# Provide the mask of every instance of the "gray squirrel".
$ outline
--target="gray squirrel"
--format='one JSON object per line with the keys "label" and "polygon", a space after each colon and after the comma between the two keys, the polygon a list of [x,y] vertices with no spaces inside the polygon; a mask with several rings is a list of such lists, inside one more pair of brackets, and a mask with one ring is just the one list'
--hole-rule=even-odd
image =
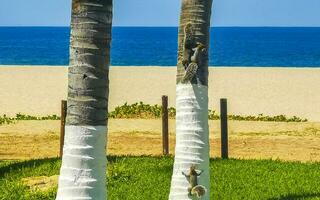
{"label": "gray squirrel", "polygon": [[202,65],[201,61],[201,56],[206,53],[206,49],[205,46],[201,43],[195,41],[193,27],[191,23],[187,23],[185,27],[184,32],[184,39],[183,54],[183,58],[182,63],[185,68],[185,72],[184,76],[182,80],[182,84],[193,79],[197,72],[198,68],[198,67]]}
{"label": "gray squirrel", "polygon": [[195,165],[191,165],[188,174],[187,174],[183,172],[182,173],[187,179],[189,183],[188,191],[190,196],[197,196],[197,198],[200,198],[205,195],[206,191],[206,188],[204,186],[200,185],[198,185],[198,176],[200,176],[203,171],[200,171],[200,173],[197,173]]}

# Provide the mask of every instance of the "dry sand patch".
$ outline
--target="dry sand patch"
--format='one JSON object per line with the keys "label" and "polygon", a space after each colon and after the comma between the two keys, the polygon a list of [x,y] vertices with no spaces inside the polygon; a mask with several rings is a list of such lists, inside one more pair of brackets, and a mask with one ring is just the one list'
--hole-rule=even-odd
{"label": "dry sand patch", "polygon": [[53,188],[57,186],[58,180],[59,175],[53,175],[55,176],[46,177],[48,176],[30,177],[21,179],[21,182],[32,190],[39,190],[43,192],[44,192]]}
{"label": "dry sand patch", "polygon": [[[230,148],[229,152],[231,157],[236,158],[254,158],[308,161],[320,161],[320,123],[290,123],[268,122],[260,122],[230,121],[229,129],[230,131]],[[0,160],[32,159],[36,158],[57,157],[59,154],[59,131],[60,121],[23,121],[13,124],[0,126]],[[150,120],[130,119],[111,119],[109,123],[108,144],[108,153],[118,155],[161,155],[162,151],[161,130],[161,120],[155,119]],[[220,155],[219,121],[210,121],[210,156],[215,157]],[[174,120],[170,120],[170,153],[174,152],[175,139],[174,132],[175,127]]]}

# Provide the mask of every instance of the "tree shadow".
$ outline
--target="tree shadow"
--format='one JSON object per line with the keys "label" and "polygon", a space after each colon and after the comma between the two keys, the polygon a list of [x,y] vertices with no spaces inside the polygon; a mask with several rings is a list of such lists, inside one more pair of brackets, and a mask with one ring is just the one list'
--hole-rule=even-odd
{"label": "tree shadow", "polygon": [[35,167],[37,167],[43,164],[55,162],[59,160],[59,158],[47,158],[45,159],[37,159],[25,161],[15,161],[7,165],[0,167],[0,178],[4,176],[6,174],[11,172],[12,171],[18,170],[22,168]]}
{"label": "tree shadow", "polygon": [[[4,175],[13,171],[22,169],[23,168],[27,168],[36,167],[40,166],[44,164],[51,163],[61,160],[60,158],[45,158],[43,159],[37,159],[22,161],[13,161],[9,163],[4,165],[5,166],[0,166],[0,178],[4,176]],[[152,156],[148,155],[140,156],[129,156],[121,155],[123,156],[112,155],[108,155],[107,158],[108,162],[111,163],[115,162],[129,158],[157,158],[161,159],[166,158],[171,158],[173,157],[167,156]],[[0,160],[0,163],[8,161],[6,160]]]}
{"label": "tree shadow", "polygon": [[320,197],[320,193],[308,193],[306,194],[289,194],[282,196],[278,198],[271,198],[267,200],[295,200],[306,199]]}
{"label": "tree shadow", "polygon": [[173,159],[173,156],[172,155],[164,156],[160,155],[156,156],[152,155],[111,155],[113,154],[106,156],[108,163],[118,162],[117,161],[126,159],[137,158],[142,159],[146,158],[155,159]]}

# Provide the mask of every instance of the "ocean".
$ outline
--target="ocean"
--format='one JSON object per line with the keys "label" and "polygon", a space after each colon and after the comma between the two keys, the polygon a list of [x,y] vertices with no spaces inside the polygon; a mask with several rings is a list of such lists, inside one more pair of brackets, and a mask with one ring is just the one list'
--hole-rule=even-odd
{"label": "ocean", "polygon": [[[219,27],[215,27],[211,29],[210,54],[210,66],[227,66],[292,67],[320,67],[320,28],[273,28]],[[68,65],[69,51],[69,35],[70,29],[67,27],[0,27],[0,65]],[[177,38],[178,29],[174,27],[113,27],[113,34],[111,56],[111,64],[115,66],[176,66]]]}

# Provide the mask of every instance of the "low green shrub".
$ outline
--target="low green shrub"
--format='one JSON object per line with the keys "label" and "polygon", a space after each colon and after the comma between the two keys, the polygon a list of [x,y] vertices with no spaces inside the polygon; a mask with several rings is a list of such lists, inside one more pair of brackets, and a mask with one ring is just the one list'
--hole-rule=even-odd
{"label": "low green shrub", "polygon": [[[140,103],[136,103],[129,105],[126,102],[124,105],[116,107],[114,111],[110,112],[108,115],[109,118],[160,118],[161,116],[162,110],[162,106],[160,106],[156,104],[155,105],[145,104],[142,102],[138,102]],[[175,108],[171,107],[169,108],[168,109],[168,114],[170,118],[175,118],[176,110]]]}
{"label": "low green shrub", "polygon": [[[117,119],[130,118],[153,119],[160,118],[162,113],[162,106],[155,104],[156,105],[145,104],[142,102],[131,104],[124,103],[124,105],[116,107],[115,110],[108,113],[108,118],[119,118]],[[234,115],[228,115],[228,120],[247,121],[264,121],[285,122],[307,122],[308,120],[296,116],[290,117],[283,115],[271,116],[267,116],[263,114],[260,114],[256,116],[248,115],[249,116]],[[13,123],[20,120],[60,120],[61,117],[56,115],[49,115],[40,117],[19,113],[15,117],[11,118],[7,117],[6,115],[0,116],[0,124],[8,124]],[[219,120],[220,116],[213,110],[208,110],[208,116],[209,120]],[[173,107],[169,107],[168,112],[169,118],[174,119],[176,115],[176,109]]]}
{"label": "low green shrub", "polygon": [[49,115],[41,117],[38,117],[24,114],[18,113],[14,119],[17,120],[60,120],[60,117],[56,115]]}
{"label": "low green shrub", "polygon": [[284,116],[286,115],[267,116],[263,115],[264,114],[260,114],[257,116],[250,116],[252,115],[246,116],[234,115],[230,115],[227,117],[231,120],[246,121],[267,121],[284,122],[305,122],[309,121],[307,119],[303,119],[296,116],[290,117]]}
{"label": "low green shrub", "polygon": [[7,117],[6,115],[2,115],[4,116],[0,116],[0,125],[5,124],[9,124],[14,123],[14,119],[12,118]]}
{"label": "low green shrub", "polygon": [[10,117],[12,118],[5,116],[7,115],[0,116],[0,125],[7,124],[9,124],[13,123],[17,121],[24,120],[60,120],[60,117],[56,115],[50,115],[39,117],[28,115],[19,113],[14,117]]}
{"label": "low green shrub", "polygon": [[[108,114],[109,118],[144,118],[142,119],[149,118],[160,118],[162,111],[162,106],[155,104],[156,105],[145,104],[142,102],[138,102],[140,103],[135,103],[130,105],[126,103],[124,105],[116,107],[114,111],[113,111]],[[232,115],[228,115],[228,120],[249,121],[265,121],[286,122],[306,122],[309,120],[300,118],[296,116],[288,117],[284,115],[270,116],[266,116],[262,114],[257,115],[259,116],[255,116],[247,115],[249,116]],[[220,116],[213,110],[208,110],[208,118],[211,120],[219,120]],[[168,110],[169,118],[174,119],[176,114],[176,109],[171,106]]]}

